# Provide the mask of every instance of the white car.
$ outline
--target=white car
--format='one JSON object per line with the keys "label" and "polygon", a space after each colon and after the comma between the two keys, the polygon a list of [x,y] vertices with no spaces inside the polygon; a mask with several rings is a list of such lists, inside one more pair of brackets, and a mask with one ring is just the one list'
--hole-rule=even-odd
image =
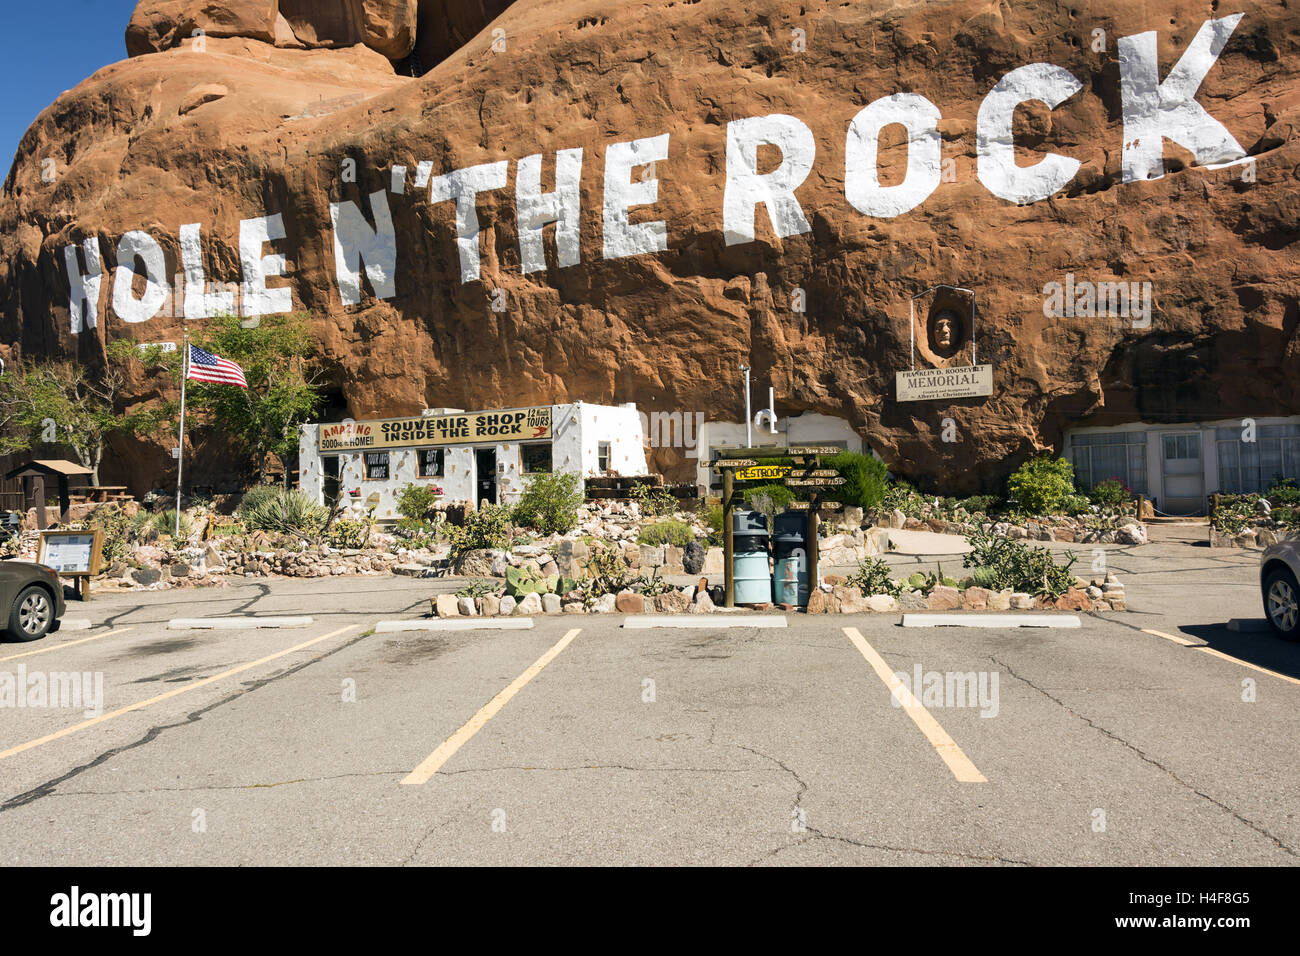
{"label": "white car", "polygon": [[1267,619],[1274,631],[1284,638],[1290,640],[1300,640],[1300,573],[1300,541],[1287,540],[1268,547],[1261,556],[1260,573],[1262,596]]}

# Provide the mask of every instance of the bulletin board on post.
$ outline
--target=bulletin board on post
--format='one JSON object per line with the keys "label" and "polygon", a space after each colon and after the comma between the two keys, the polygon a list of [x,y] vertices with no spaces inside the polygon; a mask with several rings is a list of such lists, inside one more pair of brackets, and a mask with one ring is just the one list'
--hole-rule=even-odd
{"label": "bulletin board on post", "polygon": [[62,577],[73,578],[79,595],[83,600],[88,596],[90,579],[99,573],[102,561],[102,552],[104,532],[100,530],[49,530],[41,531],[37,561],[53,569]]}

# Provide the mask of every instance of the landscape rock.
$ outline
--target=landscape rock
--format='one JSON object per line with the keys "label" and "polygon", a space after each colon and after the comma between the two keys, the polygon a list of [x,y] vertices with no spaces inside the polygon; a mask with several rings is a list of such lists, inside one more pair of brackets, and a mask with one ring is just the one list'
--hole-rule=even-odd
{"label": "landscape rock", "polygon": [[558,594],[551,593],[541,594],[540,599],[542,612],[546,614],[552,614],[561,613],[561,600]]}
{"label": "landscape rock", "polygon": [[528,616],[543,614],[543,605],[541,596],[535,592],[530,592],[521,598],[513,611],[513,616]]}
{"label": "landscape rock", "polygon": [[961,607],[961,594],[958,589],[943,585],[936,585],[931,591],[928,598],[928,607],[932,610],[949,610]]}
{"label": "landscape rock", "polygon": [[988,608],[993,594],[990,590],[976,586],[967,588],[962,594],[962,607],[971,610],[983,610]]}
{"label": "landscape rock", "polygon": [[455,594],[439,594],[434,599],[434,607],[436,615],[440,618],[447,617],[454,617],[459,616],[459,600]]}
{"label": "landscape rock", "polygon": [[616,598],[615,606],[618,612],[624,614],[639,614],[645,611],[645,602],[642,595],[629,591],[619,592]]}
{"label": "landscape rock", "polygon": [[885,594],[870,595],[866,600],[868,610],[879,613],[883,613],[897,611],[899,607],[898,602],[893,596]]}
{"label": "landscape rock", "polygon": [[500,598],[499,611],[499,616],[512,616],[517,607],[517,601],[513,596],[505,595]]}
{"label": "landscape rock", "polygon": [[471,596],[461,596],[458,601],[458,611],[461,616],[477,616],[478,610],[475,598]]}

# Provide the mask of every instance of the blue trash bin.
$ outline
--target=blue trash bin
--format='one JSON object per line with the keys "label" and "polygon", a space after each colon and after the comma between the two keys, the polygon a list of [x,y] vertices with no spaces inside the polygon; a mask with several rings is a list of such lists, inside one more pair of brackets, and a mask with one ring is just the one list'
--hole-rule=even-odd
{"label": "blue trash bin", "polygon": [[789,604],[802,607],[807,605],[809,592],[809,573],[806,540],[807,516],[805,512],[788,511],[776,516],[773,540],[775,602],[779,604]]}
{"label": "blue trash bin", "polygon": [[772,602],[772,580],[769,564],[767,518],[762,512],[748,511],[734,511],[732,515],[733,526],[733,565],[734,601],[738,604],[765,604]]}

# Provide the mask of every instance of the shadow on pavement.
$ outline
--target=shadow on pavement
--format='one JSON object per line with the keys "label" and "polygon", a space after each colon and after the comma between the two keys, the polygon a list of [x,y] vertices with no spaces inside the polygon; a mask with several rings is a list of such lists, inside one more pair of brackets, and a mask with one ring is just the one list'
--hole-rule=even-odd
{"label": "shadow on pavement", "polygon": [[1248,632],[1229,631],[1225,624],[1180,626],[1178,630],[1185,635],[1203,640],[1209,647],[1241,660],[1300,679],[1300,643],[1283,640],[1270,631]]}

